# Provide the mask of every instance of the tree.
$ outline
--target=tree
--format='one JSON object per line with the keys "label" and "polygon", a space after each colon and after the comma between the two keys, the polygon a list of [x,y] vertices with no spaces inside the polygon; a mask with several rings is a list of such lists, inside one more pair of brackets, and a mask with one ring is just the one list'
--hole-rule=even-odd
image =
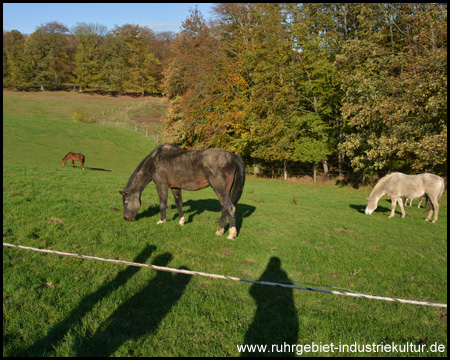
{"label": "tree", "polygon": [[106,27],[102,25],[81,23],[72,29],[72,32],[75,36],[78,44],[74,59],[74,74],[80,86],[80,91],[84,90],[91,85],[98,83],[100,79],[100,60],[99,55],[100,51],[100,47],[106,35]]}
{"label": "tree", "polygon": [[154,36],[152,30],[136,25],[127,24],[120,27],[116,27],[112,31],[113,36],[123,41],[125,46],[126,56],[125,60],[126,74],[123,85],[126,91],[138,93],[155,93],[159,91],[157,82],[153,76],[154,65],[157,65],[159,62],[155,55],[152,43]]}
{"label": "tree", "polygon": [[356,170],[388,170],[421,171],[438,166],[446,166],[446,151],[438,150],[447,143],[446,120],[447,116],[446,97],[446,60],[447,56],[446,43],[446,13],[442,5],[418,4],[393,7],[380,4],[362,5],[360,17],[360,34],[358,38],[345,41],[343,54],[337,57],[337,65],[339,69],[342,87],[345,93],[342,110],[343,115],[356,130],[346,136],[340,147],[351,159],[352,167]]}
{"label": "tree", "polygon": [[31,65],[31,59],[26,50],[26,39],[18,30],[13,30],[3,34],[3,54],[4,58],[3,65],[3,72],[4,84],[16,88],[28,86],[30,85],[32,72]]}
{"label": "tree", "polygon": [[101,47],[101,58],[102,60],[100,70],[103,88],[107,91],[117,91],[122,93],[126,91],[127,71],[127,64],[126,60],[128,56],[128,49],[125,42],[122,38],[117,37],[112,34],[108,34],[104,42]]}
{"label": "tree", "polygon": [[67,27],[57,22],[50,22],[42,25],[31,35],[27,44],[29,52],[32,58],[32,62],[34,70],[34,74],[33,83],[42,86],[52,86],[56,87],[67,79],[71,70],[70,58],[71,59],[70,49],[68,45],[68,38],[65,36],[69,31]]}

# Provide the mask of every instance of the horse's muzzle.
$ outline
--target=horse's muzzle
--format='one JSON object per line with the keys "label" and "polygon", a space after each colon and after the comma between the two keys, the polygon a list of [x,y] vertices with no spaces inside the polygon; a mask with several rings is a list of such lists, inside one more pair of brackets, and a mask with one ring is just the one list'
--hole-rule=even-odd
{"label": "horse's muzzle", "polygon": [[126,215],[122,217],[124,218],[124,219],[128,221],[134,221],[135,219],[136,218]]}

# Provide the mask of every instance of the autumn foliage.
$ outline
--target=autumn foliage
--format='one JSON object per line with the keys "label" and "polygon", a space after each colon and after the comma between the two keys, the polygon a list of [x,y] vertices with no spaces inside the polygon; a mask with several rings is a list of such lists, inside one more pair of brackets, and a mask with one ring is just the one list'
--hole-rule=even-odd
{"label": "autumn foliage", "polygon": [[313,3],[306,4],[278,3],[220,3],[215,5],[209,21],[196,9],[192,10],[176,36],[158,34],[137,25],[124,25],[108,32],[101,25],[81,24],[70,31],[59,23],[44,24],[28,37],[14,30],[3,34],[3,83],[10,86],[56,86],[64,82],[73,82],[82,90],[89,88],[141,94],[164,93],[172,102],[165,120],[166,141],[190,149],[218,147],[241,154],[253,164],[275,164],[280,167],[293,166],[315,169],[322,163],[339,171],[376,172],[401,171],[409,174],[426,171],[447,174],[447,4]]}

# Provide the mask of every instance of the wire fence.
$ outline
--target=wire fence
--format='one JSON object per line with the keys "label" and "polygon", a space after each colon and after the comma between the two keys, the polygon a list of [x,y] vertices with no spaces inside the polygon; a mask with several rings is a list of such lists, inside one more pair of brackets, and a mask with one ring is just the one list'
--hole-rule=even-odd
{"label": "wire fence", "polygon": [[[58,255],[74,257],[84,259],[100,261],[125,265],[149,268],[154,270],[167,272],[201,276],[210,278],[244,282],[268,286],[273,286],[310,291],[361,298],[387,301],[407,304],[411,304],[424,306],[441,307],[447,308],[447,304],[398,298],[388,297],[366,294],[355,292],[330,290],[286,284],[256,280],[247,279],[223,275],[211,274],[202,272],[171,268],[119,260],[101,258],[97,257],[70,253],[44,249],[40,249],[18,245],[3,243],[3,246],[25,250]],[[324,285],[315,285],[319,287]]]}

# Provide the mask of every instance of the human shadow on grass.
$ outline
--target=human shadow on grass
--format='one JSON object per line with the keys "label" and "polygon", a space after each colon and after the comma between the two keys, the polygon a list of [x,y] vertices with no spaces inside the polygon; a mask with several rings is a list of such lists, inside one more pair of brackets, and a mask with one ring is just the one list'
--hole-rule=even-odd
{"label": "human shadow on grass", "polygon": [[[94,292],[86,296],[81,300],[76,308],[62,321],[51,328],[47,335],[43,338],[38,340],[28,348],[14,355],[15,356],[31,356],[35,357],[48,355],[58,346],[59,342],[63,341],[69,331],[104,298],[122,286],[135,274],[142,268],[139,267],[129,266],[118,273],[116,277],[111,281],[101,286]],[[157,248],[152,245],[147,245],[133,261],[139,263],[145,263],[146,261]]]}
{"label": "human shadow on grass", "polygon": [[[155,332],[161,322],[181,297],[192,276],[184,274],[175,274],[162,271],[158,271],[155,276],[146,286],[123,303],[98,327],[98,331],[92,336],[79,339],[75,347],[76,356],[113,356],[117,349],[126,342],[132,340],[136,341],[143,336],[148,336]],[[164,267],[171,261],[172,256],[169,252],[157,256],[151,264]],[[125,356],[142,356],[149,355],[140,353],[138,348],[132,347]]]}
{"label": "human shadow on grass", "polygon": [[[266,345],[267,352],[245,352],[241,353],[241,357],[270,356],[295,356],[294,349],[287,349],[284,344],[292,345],[298,343],[299,322],[298,316],[293,297],[293,289],[259,284],[253,284],[250,289],[250,294],[256,301],[257,307],[253,321],[246,333],[244,340],[244,344],[249,345]],[[277,257],[272,257],[269,262],[266,269],[259,279],[260,281],[273,282],[287,284],[292,284],[285,271],[281,270],[281,260]],[[272,345],[276,345],[276,347],[272,349]]]}

